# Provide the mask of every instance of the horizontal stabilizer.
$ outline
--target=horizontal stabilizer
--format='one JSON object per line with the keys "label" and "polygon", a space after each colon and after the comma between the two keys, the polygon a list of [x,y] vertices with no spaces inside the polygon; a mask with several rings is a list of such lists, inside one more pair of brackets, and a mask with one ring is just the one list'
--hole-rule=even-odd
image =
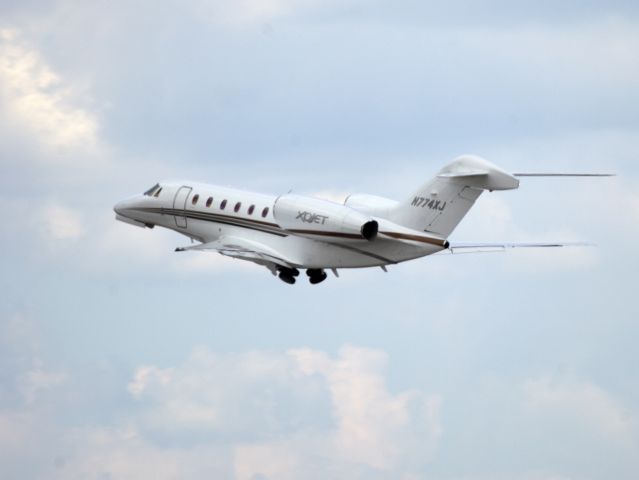
{"label": "horizontal stabilizer", "polygon": [[606,173],[513,173],[512,175],[516,177],[607,177],[616,176],[616,174]]}
{"label": "horizontal stabilizer", "polygon": [[522,248],[547,248],[570,247],[592,247],[597,245],[590,242],[537,242],[515,243],[511,242],[493,243],[463,243],[451,242],[447,251],[454,254],[465,253],[477,253],[503,251],[507,249]]}

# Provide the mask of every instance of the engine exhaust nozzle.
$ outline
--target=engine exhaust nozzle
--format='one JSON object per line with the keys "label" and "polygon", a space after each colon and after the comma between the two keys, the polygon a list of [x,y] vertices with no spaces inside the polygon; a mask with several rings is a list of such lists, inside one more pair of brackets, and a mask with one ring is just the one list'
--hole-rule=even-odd
{"label": "engine exhaust nozzle", "polygon": [[371,241],[375,239],[378,233],[379,226],[377,221],[373,220],[367,222],[362,226],[361,230],[361,234],[364,239]]}

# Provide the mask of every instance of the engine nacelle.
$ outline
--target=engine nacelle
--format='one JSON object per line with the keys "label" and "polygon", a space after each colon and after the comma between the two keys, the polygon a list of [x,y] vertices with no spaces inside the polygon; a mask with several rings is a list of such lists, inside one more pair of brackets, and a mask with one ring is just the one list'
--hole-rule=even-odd
{"label": "engine nacelle", "polygon": [[353,209],[330,201],[292,194],[279,196],[273,207],[273,216],[280,227],[293,233],[306,236],[334,237],[344,239],[364,240],[373,241],[378,234],[378,223],[370,217]]}

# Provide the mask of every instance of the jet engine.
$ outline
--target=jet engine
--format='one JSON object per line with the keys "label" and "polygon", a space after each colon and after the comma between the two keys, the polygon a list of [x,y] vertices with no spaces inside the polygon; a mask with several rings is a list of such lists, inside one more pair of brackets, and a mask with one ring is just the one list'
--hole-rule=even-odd
{"label": "jet engine", "polygon": [[273,216],[280,227],[298,235],[317,237],[315,236],[360,240],[364,239],[370,241],[374,240],[378,232],[378,223],[369,216],[363,214],[349,207],[332,202],[315,198],[292,194],[279,196],[273,207]]}

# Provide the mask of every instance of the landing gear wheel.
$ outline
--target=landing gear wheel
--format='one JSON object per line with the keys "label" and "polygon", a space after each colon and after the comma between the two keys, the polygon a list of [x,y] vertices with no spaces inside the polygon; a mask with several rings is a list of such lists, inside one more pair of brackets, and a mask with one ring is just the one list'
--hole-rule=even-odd
{"label": "landing gear wheel", "polygon": [[314,276],[309,278],[309,282],[312,284],[318,284],[322,282],[327,278],[327,274],[324,272],[322,272],[321,275],[317,276]]}
{"label": "landing gear wheel", "polygon": [[283,267],[278,268],[279,274],[279,278],[286,283],[290,284],[294,284],[296,282],[296,278],[300,273],[298,269],[285,267],[281,266]]}
{"label": "landing gear wheel", "polygon": [[307,271],[306,272],[309,278],[309,282],[312,284],[316,284],[320,283],[326,279],[327,275],[323,270],[319,269],[307,269]]}
{"label": "landing gear wheel", "polygon": [[293,276],[288,275],[283,272],[279,274],[279,279],[288,284],[295,284],[296,280],[297,279]]}

